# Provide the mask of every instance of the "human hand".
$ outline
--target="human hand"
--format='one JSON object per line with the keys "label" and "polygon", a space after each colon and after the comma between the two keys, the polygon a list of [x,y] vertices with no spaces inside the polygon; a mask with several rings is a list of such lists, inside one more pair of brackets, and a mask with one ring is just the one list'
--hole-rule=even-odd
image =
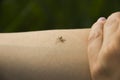
{"label": "human hand", "polygon": [[120,80],[120,12],[115,12],[117,13],[114,13],[110,16],[109,16],[107,20],[105,18],[101,18],[93,25],[89,36],[88,51],[88,56],[90,67],[91,74],[92,80]]}

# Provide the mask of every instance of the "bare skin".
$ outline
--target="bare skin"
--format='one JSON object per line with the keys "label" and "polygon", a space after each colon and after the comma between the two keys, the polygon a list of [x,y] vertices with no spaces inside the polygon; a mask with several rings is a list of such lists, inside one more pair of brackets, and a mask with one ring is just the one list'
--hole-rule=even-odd
{"label": "bare skin", "polygon": [[[120,14],[119,12],[111,15],[107,20],[103,19],[96,22],[92,27],[91,32],[90,31],[90,29],[84,29],[68,30],[64,30],[42,31],[33,32],[13,33],[8,33],[0,34],[0,80],[91,80],[91,76],[93,80],[120,80],[120,69],[119,71],[120,63],[119,65],[120,57],[119,51],[120,49],[120,39],[120,31],[119,25],[120,19]],[[88,35],[89,37],[89,43],[88,40]],[[88,47],[88,51],[87,53],[87,49]],[[90,36],[89,33],[90,32]]]}
{"label": "bare skin", "polygon": [[0,77],[1,79],[0,80],[89,80],[91,79],[90,74],[88,60],[87,51],[88,37],[90,29],[77,29],[73,30],[71,29],[69,30],[62,30],[42,31],[29,32],[15,33],[8,33],[0,34]]}
{"label": "bare skin", "polygon": [[[105,20],[98,20],[92,27],[89,38],[88,51],[89,60],[91,73],[92,79],[93,80],[120,80],[120,12],[115,12],[117,13],[114,13],[110,16],[109,16],[107,20],[103,19]],[[97,33],[97,37],[96,35]]]}

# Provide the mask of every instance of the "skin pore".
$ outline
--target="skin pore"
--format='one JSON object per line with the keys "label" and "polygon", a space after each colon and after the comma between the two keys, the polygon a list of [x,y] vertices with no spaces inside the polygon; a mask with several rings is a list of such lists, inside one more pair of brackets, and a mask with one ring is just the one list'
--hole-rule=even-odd
{"label": "skin pore", "polygon": [[0,77],[1,78],[0,80],[32,80],[89,80],[91,79],[90,75],[88,59],[87,52],[88,37],[90,29],[71,29],[69,30],[54,30],[29,32],[13,33],[1,33],[0,36],[0,70],[1,68]]}

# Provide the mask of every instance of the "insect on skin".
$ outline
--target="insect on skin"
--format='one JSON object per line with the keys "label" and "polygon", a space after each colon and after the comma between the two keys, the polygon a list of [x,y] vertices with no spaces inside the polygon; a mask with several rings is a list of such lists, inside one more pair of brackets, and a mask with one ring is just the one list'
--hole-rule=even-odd
{"label": "insect on skin", "polygon": [[61,35],[59,38],[58,36],[58,41],[64,43],[66,41]]}

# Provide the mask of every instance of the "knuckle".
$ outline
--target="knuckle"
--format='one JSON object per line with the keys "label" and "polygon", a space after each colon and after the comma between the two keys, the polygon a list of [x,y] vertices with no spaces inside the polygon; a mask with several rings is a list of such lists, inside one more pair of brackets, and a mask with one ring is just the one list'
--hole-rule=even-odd
{"label": "knuckle", "polygon": [[96,39],[97,38],[101,38],[102,36],[102,30],[100,29],[95,29],[93,30],[92,30],[90,35],[89,38],[90,41]]}
{"label": "knuckle", "polygon": [[111,14],[110,18],[111,16],[114,20],[118,21],[116,20],[120,20],[120,12],[116,12],[112,14]]}
{"label": "knuckle", "polygon": [[101,38],[102,36],[102,31],[100,30],[96,30],[94,33],[94,38]]}
{"label": "knuckle", "polygon": [[120,16],[120,12],[116,12],[111,15]]}

